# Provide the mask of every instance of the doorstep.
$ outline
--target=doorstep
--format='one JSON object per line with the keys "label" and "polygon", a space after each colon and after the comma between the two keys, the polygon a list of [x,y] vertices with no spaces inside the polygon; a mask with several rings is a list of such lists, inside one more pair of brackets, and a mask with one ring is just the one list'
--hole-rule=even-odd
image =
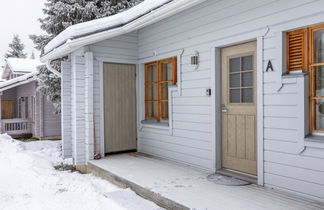
{"label": "doorstep", "polygon": [[210,173],[188,166],[165,160],[137,153],[112,155],[103,159],[90,161],[88,165],[88,171],[92,173],[108,180],[122,187],[128,187],[141,196],[156,203],[161,206],[168,209],[202,209],[206,210],[219,209],[264,209],[287,210],[292,209],[296,210],[301,209],[324,209],[324,204],[287,193],[271,189],[258,186],[254,184],[243,186],[229,186],[219,185],[208,181],[207,177]]}

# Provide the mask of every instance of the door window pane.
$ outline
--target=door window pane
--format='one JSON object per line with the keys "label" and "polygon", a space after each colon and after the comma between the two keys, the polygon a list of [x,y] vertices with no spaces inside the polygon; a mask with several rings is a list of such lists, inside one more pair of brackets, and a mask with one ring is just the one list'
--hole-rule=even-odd
{"label": "door window pane", "polygon": [[240,79],[241,81],[240,76],[241,76],[240,73],[236,73],[234,74],[230,74],[230,88],[236,87],[240,87],[241,86],[240,82],[241,84]]}
{"label": "door window pane", "polygon": [[246,88],[242,89],[242,102],[245,103],[252,103],[253,101],[253,89],[251,88]]}
{"label": "door window pane", "polygon": [[231,90],[230,91],[230,103],[240,103],[241,101],[241,93],[240,89],[233,89]]}
{"label": "door window pane", "polygon": [[242,87],[249,87],[253,86],[253,73],[251,72],[244,72],[246,73],[242,73]]}
{"label": "door window pane", "polygon": [[251,55],[249,56],[243,56],[242,59],[242,71],[253,70],[253,56]]}
{"label": "door window pane", "polygon": [[315,32],[314,33],[314,62],[317,63],[323,63],[324,61],[324,30],[320,30]]}
{"label": "door window pane", "polygon": [[239,72],[241,68],[240,65],[240,57],[236,57],[238,58],[231,58],[229,64],[230,62],[230,72]]}

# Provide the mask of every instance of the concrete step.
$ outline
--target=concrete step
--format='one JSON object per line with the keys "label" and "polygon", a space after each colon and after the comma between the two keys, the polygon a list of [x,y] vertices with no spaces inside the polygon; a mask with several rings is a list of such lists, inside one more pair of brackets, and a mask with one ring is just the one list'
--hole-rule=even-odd
{"label": "concrete step", "polygon": [[132,189],[135,193],[142,197],[155,203],[161,207],[172,210],[176,209],[179,210],[187,210],[191,209],[178,203],[150,190],[143,187],[122,177],[101,168],[91,163],[88,163],[87,168],[87,173],[91,173],[108,181],[122,188],[128,188]]}

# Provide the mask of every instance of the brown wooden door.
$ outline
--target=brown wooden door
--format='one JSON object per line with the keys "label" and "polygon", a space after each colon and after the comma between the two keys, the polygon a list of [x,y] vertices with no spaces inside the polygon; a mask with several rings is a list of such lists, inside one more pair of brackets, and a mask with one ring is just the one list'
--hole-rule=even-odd
{"label": "brown wooden door", "polygon": [[105,152],[108,153],[124,151],[135,150],[137,146],[136,139],[136,77],[135,79],[136,69],[135,65],[122,64],[108,63],[104,63],[104,86],[105,132]]}
{"label": "brown wooden door", "polygon": [[256,117],[257,110],[256,101],[256,41],[229,47],[221,49],[222,63],[222,167],[225,168],[253,175],[257,175],[256,138],[256,130],[257,132]]}
{"label": "brown wooden door", "polygon": [[1,111],[2,113],[1,118],[4,119],[10,119],[14,118],[14,101],[6,100],[5,100],[0,103],[2,103],[1,105],[2,109]]}

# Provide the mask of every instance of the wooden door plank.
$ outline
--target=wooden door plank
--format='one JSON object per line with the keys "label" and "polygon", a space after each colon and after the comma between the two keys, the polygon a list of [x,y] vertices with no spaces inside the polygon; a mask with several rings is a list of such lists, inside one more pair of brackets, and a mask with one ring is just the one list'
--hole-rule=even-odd
{"label": "wooden door plank", "polygon": [[105,149],[106,153],[125,151],[136,149],[136,95],[135,89],[136,87],[135,72],[136,70],[135,65],[133,65],[108,63],[104,65],[104,73],[105,115]]}
{"label": "wooden door plank", "polygon": [[[256,106],[256,63],[256,41],[224,48],[221,50],[222,72],[222,104],[228,111],[222,114],[222,167],[254,175],[257,173],[256,150],[256,115],[257,111]],[[254,77],[253,86],[253,103],[229,103],[229,60],[232,58],[240,58],[242,62],[242,57],[251,55],[254,57],[253,62],[253,79]],[[240,64],[240,68],[242,68],[242,64]]]}

